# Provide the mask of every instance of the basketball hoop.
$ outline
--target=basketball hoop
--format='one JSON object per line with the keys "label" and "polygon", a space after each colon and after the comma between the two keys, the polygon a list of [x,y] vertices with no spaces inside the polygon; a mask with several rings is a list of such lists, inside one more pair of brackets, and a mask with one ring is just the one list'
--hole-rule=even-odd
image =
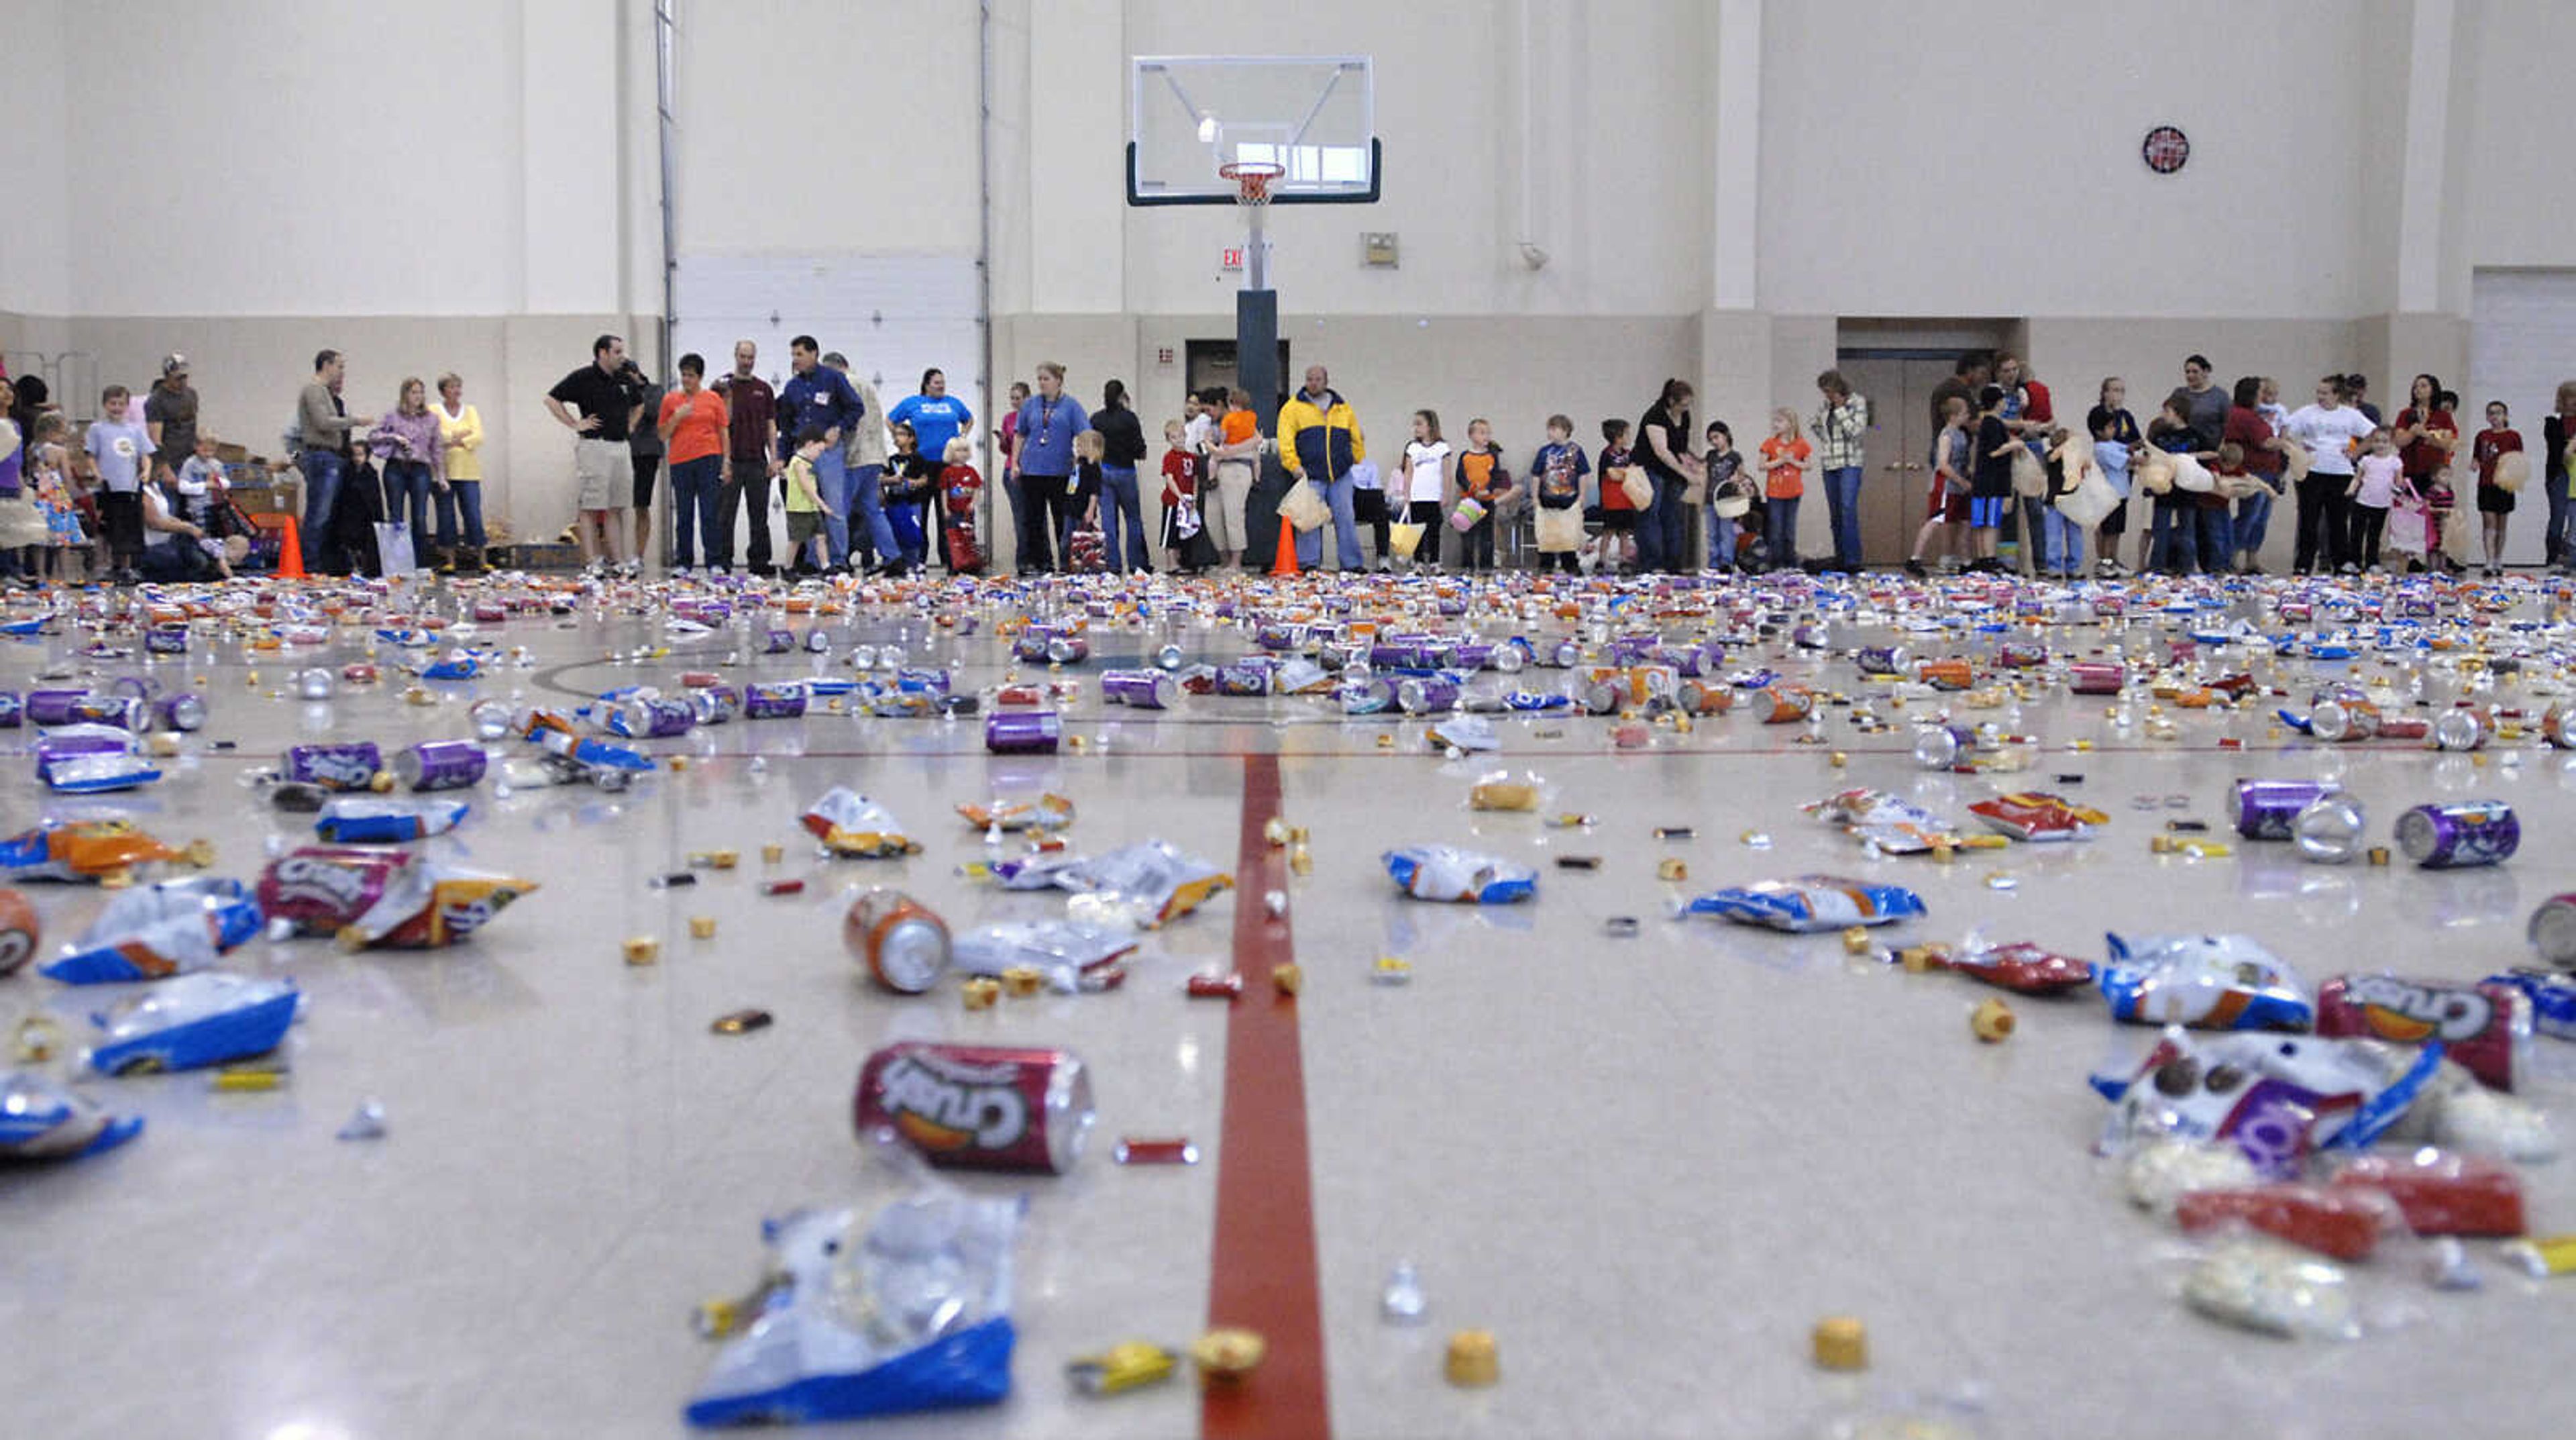
{"label": "basketball hoop", "polygon": [[1266,206],[1270,201],[1271,183],[1283,175],[1286,167],[1277,163],[1261,161],[1235,161],[1218,166],[1219,177],[1237,184],[1239,206]]}

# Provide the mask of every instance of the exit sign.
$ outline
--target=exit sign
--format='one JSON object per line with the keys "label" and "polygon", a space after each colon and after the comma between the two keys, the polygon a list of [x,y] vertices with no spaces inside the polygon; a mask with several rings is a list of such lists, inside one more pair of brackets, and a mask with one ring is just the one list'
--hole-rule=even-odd
{"label": "exit sign", "polygon": [[1243,247],[1224,247],[1221,251],[1221,269],[1228,272],[1239,272],[1244,268],[1245,258],[1245,251]]}

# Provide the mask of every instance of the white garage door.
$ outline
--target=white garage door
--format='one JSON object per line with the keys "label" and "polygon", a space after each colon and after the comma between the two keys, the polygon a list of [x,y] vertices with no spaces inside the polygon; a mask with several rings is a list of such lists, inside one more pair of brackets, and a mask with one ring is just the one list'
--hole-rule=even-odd
{"label": "white garage door", "polygon": [[[2510,406],[2515,427],[2533,452],[2537,479],[2543,423],[2552,406],[2558,383],[2576,377],[2576,270],[2478,270],[2473,278],[2470,380],[2463,394],[2463,429],[2483,428],[2483,408],[2490,399],[2503,399]],[[2516,564],[2537,564],[2543,557],[2543,524],[2547,506],[2536,485],[2525,491],[2508,530],[2507,560]]]}

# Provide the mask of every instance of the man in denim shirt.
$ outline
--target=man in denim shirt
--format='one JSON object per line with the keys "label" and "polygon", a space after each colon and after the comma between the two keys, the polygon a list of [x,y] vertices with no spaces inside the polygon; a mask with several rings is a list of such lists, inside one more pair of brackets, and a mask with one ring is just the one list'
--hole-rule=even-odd
{"label": "man in denim shirt", "polygon": [[[827,446],[814,465],[824,507],[829,566],[840,568],[848,565],[852,488],[843,442],[865,417],[865,407],[843,373],[820,364],[819,344],[812,335],[798,335],[790,344],[793,375],[778,395],[778,429],[783,456],[794,452],[793,437],[810,426],[824,431]],[[865,513],[874,518],[869,532],[882,554],[893,552],[892,537],[879,509],[871,506]]]}

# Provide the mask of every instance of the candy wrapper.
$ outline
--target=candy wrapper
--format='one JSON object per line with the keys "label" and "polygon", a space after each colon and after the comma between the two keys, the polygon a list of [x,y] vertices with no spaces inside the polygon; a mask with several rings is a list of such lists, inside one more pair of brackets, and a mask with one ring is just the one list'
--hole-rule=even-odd
{"label": "candy wrapper", "polygon": [[1798,933],[1839,930],[1855,925],[1876,926],[1924,915],[1926,909],[1918,893],[1900,886],[1877,885],[1826,875],[1810,875],[1723,889],[1692,899],[1685,908],[1688,914],[1713,915],[1739,923]]}
{"label": "candy wrapper", "polygon": [[1533,772],[1522,772],[1516,775],[1511,772],[1498,770],[1481,776],[1471,785],[1468,800],[1469,809],[1480,811],[1535,812],[1550,806],[1555,792],[1554,787]]}
{"label": "candy wrapper", "polygon": [[697,1426],[811,1423],[997,1403],[1009,1394],[1012,1349],[1012,1251],[1025,1200],[970,1198],[941,1182],[917,1162],[898,1162],[899,1145],[878,1145],[877,1186],[887,1197],[869,1206],[802,1210],[771,1218],[762,1227],[767,1253],[760,1287],[748,1300],[719,1307],[726,1316],[747,1309],[750,1318],[729,1336],[685,1410],[686,1421]]}
{"label": "candy wrapper", "polygon": [[263,872],[258,891],[261,907],[271,919],[287,921],[298,933],[335,935],[351,947],[434,948],[464,941],[515,900],[539,888],[534,881],[455,868],[408,852],[308,845],[274,861]]}
{"label": "candy wrapper", "polygon": [[1074,805],[1067,797],[1046,793],[1033,801],[996,799],[982,803],[963,803],[956,806],[957,813],[978,829],[1014,832],[1027,830],[1052,831],[1068,827],[1074,820]]}
{"label": "candy wrapper", "polygon": [[315,830],[324,842],[336,844],[376,844],[412,841],[451,831],[468,813],[468,802],[453,800],[429,800],[367,795],[337,795],[326,801],[315,821]]}
{"label": "candy wrapper", "polygon": [[2193,1310],[2215,1319],[2261,1333],[2289,1338],[2356,1339],[2363,1333],[2345,1271],[2339,1266],[2272,1239],[2246,1238],[2219,1243],[2191,1269],[2183,1284],[2183,1299]]}
{"label": "candy wrapper", "polygon": [[2261,1179],[2245,1152],[2232,1144],[2161,1136],[2147,1139],[2130,1150],[2121,1168],[2122,1187],[2133,1205],[2170,1219],[2182,1195],[2205,1189],[2224,1189],[2256,1186]]}
{"label": "candy wrapper", "polygon": [[1436,747],[1470,753],[1490,752],[1499,749],[1499,739],[1490,720],[1479,714],[1457,714],[1445,717],[1431,725],[1425,733],[1429,743]]}
{"label": "candy wrapper", "polygon": [[2114,1106],[2101,1145],[2109,1153],[2162,1136],[2197,1142],[2233,1141],[2264,1179],[2294,1179],[2312,1149],[2363,1149],[2387,1132],[2433,1081],[2441,1064],[2438,1044],[2414,1053],[2369,1041],[2231,1034],[2202,1036],[2173,1025],[2135,1070],[2125,1075],[2096,1075],[2091,1083]]}
{"label": "candy wrapper", "polygon": [[2056,995],[2093,982],[2094,968],[2089,961],[2060,954],[2027,942],[1990,946],[1972,938],[1968,945],[1945,957],[1949,967],[1984,983],[2027,995]]}
{"label": "candy wrapper", "polygon": [[814,802],[801,817],[801,822],[833,855],[866,858],[891,858],[917,853],[921,847],[911,839],[900,822],[882,805],[845,788],[836,787]]}
{"label": "candy wrapper", "polygon": [[16,881],[41,880],[92,882],[145,862],[190,859],[192,853],[173,848],[122,820],[62,822],[48,821],[0,842],[0,877]]}
{"label": "candy wrapper", "polygon": [[1534,897],[1536,871],[1493,856],[1447,846],[1412,846],[1386,851],[1381,858],[1398,887],[1414,899],[1494,905],[1515,903]]}
{"label": "candy wrapper", "polygon": [[0,1161],[49,1161],[84,1157],[113,1149],[140,1134],[144,1123],[140,1117],[112,1115],[94,1101],[43,1075],[28,1071],[13,1071],[0,1076]]}
{"label": "candy wrapper", "polygon": [[953,964],[964,973],[993,976],[1024,967],[1040,970],[1059,993],[1111,988],[1124,979],[1124,963],[1138,947],[1131,931],[1067,920],[1053,919],[1028,922],[1002,922],[980,926],[954,937]]}
{"label": "candy wrapper", "polygon": [[262,915],[248,888],[236,880],[194,877],[139,887],[117,894],[62,958],[42,968],[47,977],[69,984],[113,983],[159,979],[211,967],[221,955],[259,934]]}
{"label": "candy wrapper", "polygon": [[1127,921],[1140,928],[1153,929],[1193,911],[1215,896],[1233,888],[1233,876],[1160,840],[1152,840],[1065,866],[1054,873],[1055,884],[1090,902],[1086,909]]}
{"label": "candy wrapper", "polygon": [[2408,1044],[2440,1040],[2447,1056],[2487,1086],[2511,1092],[2531,1068],[2532,1007],[2529,995],[2514,985],[2489,982],[2474,984],[2405,979],[2383,973],[2334,977],[2319,987],[2314,1031],[2321,1036],[2355,1036]]}
{"label": "candy wrapper", "polygon": [[2519,969],[2487,978],[2487,985],[2508,985],[2522,992],[2531,1005],[2533,1029],[2539,1034],[2563,1040],[2576,1041],[2576,977],[2532,969]]}
{"label": "candy wrapper", "polygon": [[94,1019],[106,1034],[89,1056],[90,1066],[102,1074],[119,1075],[184,1070],[264,1054],[281,1044],[295,1016],[300,996],[292,984],[219,972],[189,974],[116,1005]]}
{"label": "candy wrapper", "polygon": [[2099,970],[2098,981],[2116,1020],[2145,1024],[2179,1024],[2214,1030],[2309,1029],[2315,1016],[2305,985],[2291,968],[2248,937],[2235,935],[2143,937],[2133,942],[2114,934],[2107,936],[2111,960]]}
{"label": "candy wrapper", "polygon": [[2041,792],[2018,792],[1971,804],[1967,809],[1995,830],[2023,843],[2091,839],[2094,829],[2109,822],[2108,814],[2073,804],[2058,796]]}
{"label": "candy wrapper", "polygon": [[57,794],[104,793],[137,787],[160,780],[162,772],[151,760],[137,753],[137,736],[127,728],[101,724],[72,724],[49,729],[36,747],[37,777]]}
{"label": "candy wrapper", "polygon": [[1808,804],[1803,810],[1828,824],[1838,826],[1855,839],[1878,848],[1882,853],[1899,855],[1926,853],[1938,845],[1956,845],[1960,839],[1953,827],[1930,812],[1878,790],[1856,787]]}
{"label": "candy wrapper", "polygon": [[1060,873],[1087,863],[1080,857],[1064,851],[972,862],[958,868],[966,878],[988,880],[1007,890],[1030,891],[1060,888],[1057,877]]}

